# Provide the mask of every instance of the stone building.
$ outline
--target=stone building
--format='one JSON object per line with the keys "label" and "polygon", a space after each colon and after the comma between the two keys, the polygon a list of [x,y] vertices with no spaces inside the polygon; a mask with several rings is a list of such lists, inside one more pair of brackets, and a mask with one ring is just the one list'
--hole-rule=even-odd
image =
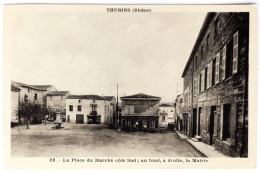
{"label": "stone building", "polygon": [[17,125],[19,121],[18,118],[18,112],[19,96],[19,92],[22,90],[20,89],[19,88],[12,85],[11,86],[11,126]]}
{"label": "stone building", "polygon": [[111,124],[115,124],[116,122],[117,115],[116,112],[116,98],[113,96],[103,96],[104,98],[110,101],[110,105],[109,110],[110,115],[106,117],[108,117],[112,116],[113,117],[112,120],[106,120],[111,122],[109,123]]}
{"label": "stone building", "polygon": [[184,109],[188,116],[189,132],[186,134],[213,146],[218,150],[229,156],[233,156],[248,157],[248,59],[249,37],[249,13],[208,13],[203,24],[199,34],[189,58],[182,75],[184,79]]}
{"label": "stone building", "polygon": [[181,131],[179,132],[183,132],[183,124],[184,126],[183,122],[184,124],[183,115],[183,95],[181,94],[177,96],[175,100],[175,112],[174,116],[175,120],[175,126],[176,130]]}
{"label": "stone building", "polygon": [[111,108],[111,104],[109,100],[103,97],[96,95],[68,95],[66,99],[66,110],[67,122],[69,122],[79,124],[108,124],[112,122],[113,120],[113,113],[110,113],[111,111],[113,112],[113,108]]}
{"label": "stone building", "polygon": [[122,128],[135,128],[138,130],[146,130],[144,129],[153,130],[159,130],[159,105],[161,98],[159,97],[152,96],[141,93],[135,95],[120,97],[122,101],[122,109],[121,116],[122,124]]}
{"label": "stone building", "polygon": [[69,91],[53,91],[47,94],[46,93],[47,101],[47,108],[49,113],[48,115],[48,119],[52,121],[59,121],[66,122],[66,98],[69,94]]}
{"label": "stone building", "polygon": [[159,107],[159,114],[160,112],[159,119],[159,127],[168,127],[169,122],[170,123],[173,123],[174,121],[174,115],[175,107],[173,105],[167,104],[160,104]]}
{"label": "stone building", "polygon": [[[46,98],[46,94],[47,94],[53,90],[57,90],[56,89],[54,86],[50,85],[30,85],[18,82],[12,81],[11,80],[11,84],[16,87],[20,89],[19,96],[19,102],[29,102],[37,104],[46,107],[47,102],[45,96]],[[33,114],[31,121],[33,123],[41,123],[41,121],[45,118],[44,116],[34,115]],[[20,124],[24,123],[24,119],[22,118],[18,118]]]}

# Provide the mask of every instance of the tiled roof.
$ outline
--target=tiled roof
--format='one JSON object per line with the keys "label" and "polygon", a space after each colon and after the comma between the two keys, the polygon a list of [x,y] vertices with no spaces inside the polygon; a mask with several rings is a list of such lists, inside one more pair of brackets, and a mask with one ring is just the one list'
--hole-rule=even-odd
{"label": "tiled roof", "polygon": [[[31,86],[41,89],[46,90],[54,85],[31,85]],[[55,87],[55,89],[56,89],[56,88]]]}
{"label": "tiled roof", "polygon": [[66,99],[83,99],[98,100],[108,100],[100,96],[96,95],[69,95],[69,97],[68,95]]}
{"label": "tiled roof", "polygon": [[116,98],[113,96],[103,96],[104,98],[110,100],[110,101],[114,99],[112,98]]}
{"label": "tiled roof", "polygon": [[166,104],[162,104],[158,106],[162,107],[174,107],[172,105]]}
{"label": "tiled roof", "polygon": [[20,92],[22,90],[20,88],[16,87],[12,84],[11,85],[11,91]]}
{"label": "tiled roof", "polygon": [[42,91],[46,91],[47,90],[43,89],[30,85],[24,84],[19,82],[11,81],[11,85],[12,84],[17,87],[24,87],[33,89]]}
{"label": "tiled roof", "polygon": [[65,96],[70,93],[68,92],[70,91],[53,91],[49,93],[48,92],[47,96]]}
{"label": "tiled roof", "polygon": [[153,99],[162,99],[159,97],[153,96],[141,93],[137,94],[135,94],[133,95],[120,97],[121,99],[130,98],[135,98],[148,99],[152,98]]}

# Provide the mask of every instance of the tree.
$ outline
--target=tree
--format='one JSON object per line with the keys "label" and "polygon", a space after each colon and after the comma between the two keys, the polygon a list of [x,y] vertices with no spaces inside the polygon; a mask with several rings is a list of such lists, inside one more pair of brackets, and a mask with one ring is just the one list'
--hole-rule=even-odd
{"label": "tree", "polygon": [[46,112],[46,108],[38,104],[33,103],[29,102],[19,102],[18,109],[18,113],[19,119],[22,117],[26,119],[27,123],[27,129],[31,128],[30,127],[30,125],[31,117],[34,115],[39,115],[44,114],[44,116]]}

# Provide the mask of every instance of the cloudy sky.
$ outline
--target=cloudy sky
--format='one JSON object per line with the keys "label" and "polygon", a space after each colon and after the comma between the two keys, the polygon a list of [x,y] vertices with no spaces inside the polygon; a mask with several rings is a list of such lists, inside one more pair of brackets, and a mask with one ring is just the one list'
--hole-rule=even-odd
{"label": "cloudy sky", "polygon": [[177,93],[177,84],[179,93],[182,91],[183,81],[181,77],[184,67],[188,59],[205,17],[206,12],[184,12],[186,13],[163,11],[157,11],[150,13],[107,13],[105,9],[96,11],[81,7],[77,10],[78,8],[67,5],[65,9],[60,6],[46,6],[42,7],[26,8],[27,6],[11,8],[5,11],[4,18],[4,35],[5,57],[11,59],[11,80],[31,84],[52,84],[59,90],[68,90],[73,94],[86,94],[111,95],[116,96],[116,84],[119,83],[119,96],[143,93],[162,97],[162,101],[173,101]]}

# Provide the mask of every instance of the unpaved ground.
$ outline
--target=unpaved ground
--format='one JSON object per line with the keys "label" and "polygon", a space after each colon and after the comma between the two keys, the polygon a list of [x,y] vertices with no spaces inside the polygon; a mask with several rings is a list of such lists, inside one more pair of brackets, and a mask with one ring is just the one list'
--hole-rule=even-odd
{"label": "unpaved ground", "polygon": [[113,129],[109,129],[105,126],[101,125],[71,124],[66,123],[62,125],[65,129],[58,130],[52,129],[53,124],[46,124],[32,125],[27,130],[25,125],[15,127],[11,129],[11,152],[13,157],[201,157],[202,155],[198,152],[184,140],[181,140],[177,134],[173,132],[167,131],[160,133],[141,133],[143,132],[129,133],[119,132]]}

